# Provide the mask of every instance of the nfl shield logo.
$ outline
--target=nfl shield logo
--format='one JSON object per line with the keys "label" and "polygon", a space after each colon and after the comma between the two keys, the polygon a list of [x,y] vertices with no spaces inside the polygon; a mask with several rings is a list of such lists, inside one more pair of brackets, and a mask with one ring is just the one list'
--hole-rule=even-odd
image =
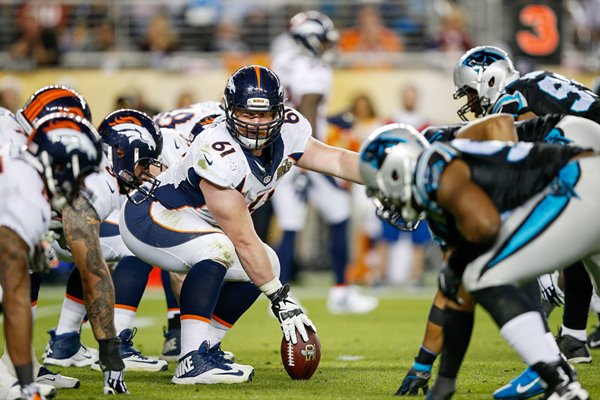
{"label": "nfl shield logo", "polygon": [[270,182],[272,178],[272,176],[270,175],[266,175],[263,179],[263,183],[266,184],[270,183]]}

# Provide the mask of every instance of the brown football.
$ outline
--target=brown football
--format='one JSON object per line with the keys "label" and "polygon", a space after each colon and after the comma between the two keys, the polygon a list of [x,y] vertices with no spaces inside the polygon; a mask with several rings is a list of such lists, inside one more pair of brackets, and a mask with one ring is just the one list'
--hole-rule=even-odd
{"label": "brown football", "polygon": [[285,337],[282,338],[281,347],[281,356],[283,365],[287,373],[292,379],[301,380],[310,379],[319,365],[321,354],[321,347],[317,334],[311,330],[307,328],[308,338],[308,342],[304,342],[298,334],[298,340],[295,345],[285,340]]}

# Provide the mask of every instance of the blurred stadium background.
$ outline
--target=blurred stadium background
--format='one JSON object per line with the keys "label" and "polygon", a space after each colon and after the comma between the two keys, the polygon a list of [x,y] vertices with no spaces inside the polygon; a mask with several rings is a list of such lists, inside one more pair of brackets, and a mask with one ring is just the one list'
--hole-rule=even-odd
{"label": "blurred stadium background", "polygon": [[[0,105],[13,110],[21,106],[35,89],[48,84],[67,84],[77,90],[89,101],[96,123],[115,108],[130,107],[141,109],[151,114],[203,101],[220,99],[227,76],[241,65],[253,63],[269,65],[271,52],[276,51],[290,17],[300,11],[316,9],[330,15],[341,35],[328,114],[334,116],[347,112],[357,117],[353,129],[331,129],[330,143],[355,148],[374,126],[393,120],[407,121],[419,126],[456,122],[459,103],[453,99],[452,70],[461,53],[476,45],[497,45],[509,51],[522,73],[539,68],[552,69],[593,88],[600,65],[600,0],[542,0],[538,1],[466,0],[263,0],[254,2],[246,0],[36,0],[25,1],[0,0]],[[325,242],[318,220],[313,218],[300,248],[299,264],[326,269],[328,253],[318,245]],[[396,260],[410,250],[410,241],[395,249]],[[381,263],[378,254],[357,264]],[[400,272],[397,282],[410,281],[410,273]],[[365,278],[359,270],[357,278],[371,284],[374,279]],[[353,251],[362,245],[358,234]],[[360,111],[362,101],[370,111]]]}

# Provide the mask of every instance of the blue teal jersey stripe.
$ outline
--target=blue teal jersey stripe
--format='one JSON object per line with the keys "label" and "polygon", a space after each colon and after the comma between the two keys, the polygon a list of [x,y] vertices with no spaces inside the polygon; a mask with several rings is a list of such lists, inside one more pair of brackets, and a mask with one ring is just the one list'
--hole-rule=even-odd
{"label": "blue teal jersey stripe", "polygon": [[487,270],[493,267],[515,253],[529,243],[542,233],[565,209],[574,193],[573,187],[578,182],[580,175],[579,163],[574,162],[568,164],[560,170],[557,178],[551,184],[552,190],[538,203],[518,229],[513,234],[496,255],[482,270],[482,274]]}

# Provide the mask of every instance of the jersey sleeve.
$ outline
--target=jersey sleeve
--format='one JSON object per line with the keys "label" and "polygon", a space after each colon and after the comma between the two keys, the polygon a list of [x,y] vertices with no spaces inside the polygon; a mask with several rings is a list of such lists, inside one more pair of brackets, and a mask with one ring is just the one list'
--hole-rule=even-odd
{"label": "jersey sleeve", "polygon": [[309,139],[312,137],[312,129],[310,124],[304,116],[294,109],[290,108],[286,108],[285,113],[284,124],[282,128],[282,136],[288,150],[288,156],[297,161],[304,153]]}
{"label": "jersey sleeve", "polygon": [[193,143],[191,148],[190,148],[194,171],[201,179],[205,179],[217,186],[225,188],[236,189],[244,179],[246,170],[242,161],[244,156],[241,152],[240,148],[232,143],[234,139],[226,140],[215,139],[215,135],[209,134],[199,136]]}
{"label": "jersey sleeve", "polygon": [[534,118],[526,121],[516,122],[516,127],[517,135],[520,141],[527,142],[547,141],[557,143],[561,143],[561,137],[564,141],[564,137],[560,131],[555,129],[556,125],[563,119],[564,115],[554,114],[550,114],[545,116]]}
{"label": "jersey sleeve", "polygon": [[510,94],[506,93],[499,97],[492,109],[492,114],[501,113],[505,113],[513,115],[515,117],[529,111],[529,107],[526,99],[524,94],[517,90]]}
{"label": "jersey sleeve", "polygon": [[161,128],[161,132],[163,136],[163,146],[161,156],[161,161],[166,167],[170,167],[180,159],[186,152],[188,148],[187,142],[173,129],[165,128]]}
{"label": "jersey sleeve", "polygon": [[448,142],[453,140],[456,136],[457,131],[465,124],[456,124],[458,125],[440,126],[432,126],[425,129],[421,132],[426,139],[429,143],[442,142]]}

